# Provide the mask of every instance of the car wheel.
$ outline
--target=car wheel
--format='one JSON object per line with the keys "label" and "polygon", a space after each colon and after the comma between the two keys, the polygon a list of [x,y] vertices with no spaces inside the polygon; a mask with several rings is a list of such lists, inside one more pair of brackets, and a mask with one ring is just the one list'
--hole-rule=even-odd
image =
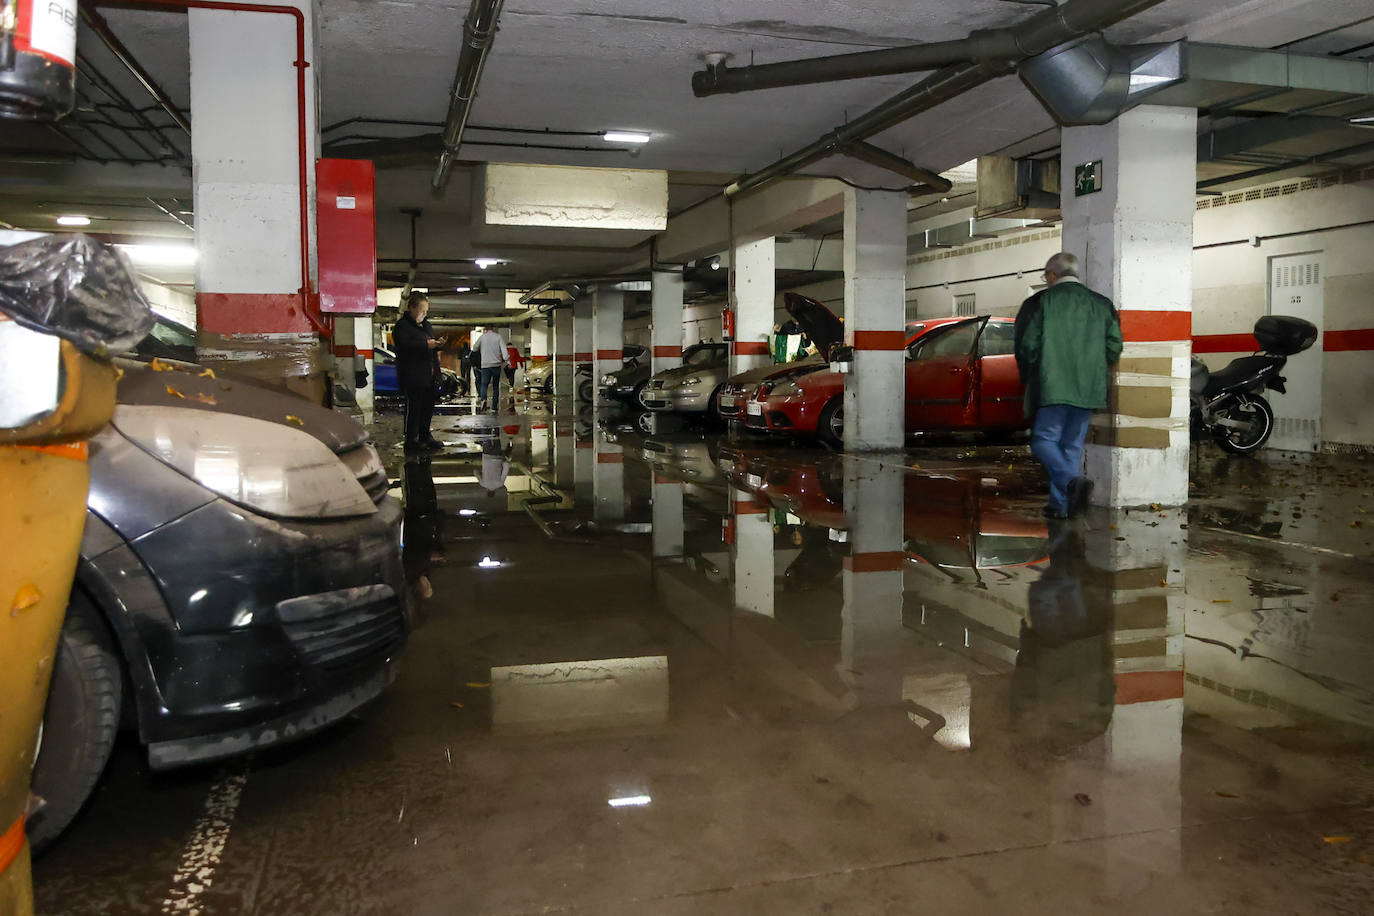
{"label": "car wheel", "polygon": [[724,421],[720,411],[720,398],[724,385],[722,384],[713,391],[709,399],[707,413],[709,418],[718,421]]}
{"label": "car wheel", "polygon": [[822,441],[838,448],[843,448],[843,396],[834,398],[824,406],[818,418],[817,432]]}
{"label": "car wheel", "polygon": [[105,626],[94,606],[78,589],[73,588],[55,659],[50,690],[44,715],[41,744],[33,772],[32,789],[46,804],[28,823],[28,836],[36,853],[47,847],[67,828],[86,803],[108,761],[119,725],[123,686],[119,660]]}
{"label": "car wheel", "polygon": [[543,396],[546,398],[552,398],[554,393],[553,390],[553,381],[551,377],[543,383],[542,390]]}
{"label": "car wheel", "polygon": [[636,425],[639,431],[647,435],[654,435],[654,414],[647,412],[641,412],[636,417]]}
{"label": "car wheel", "polygon": [[595,387],[593,383],[590,379],[583,379],[578,382],[576,390],[578,400],[587,403],[593,403],[595,394]]}

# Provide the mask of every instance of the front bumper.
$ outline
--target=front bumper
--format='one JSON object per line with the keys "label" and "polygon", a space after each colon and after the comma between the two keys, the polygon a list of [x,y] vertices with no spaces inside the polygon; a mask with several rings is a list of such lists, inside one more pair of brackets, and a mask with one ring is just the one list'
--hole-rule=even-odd
{"label": "front bumper", "polygon": [[635,397],[636,385],[609,386],[604,385],[599,387],[598,392],[600,398],[605,399],[611,399],[627,403],[635,403]]}
{"label": "front bumper", "polygon": [[747,403],[743,420],[745,426],[751,429],[797,435],[815,434],[820,411],[824,405],[807,398],[792,396],[770,396],[759,400],[752,400]]}
{"label": "front bumper", "polygon": [[684,388],[645,389],[642,404],[650,410],[658,412],[702,413],[709,410],[711,391],[703,386],[691,386]]}
{"label": "front bumper", "polygon": [[124,612],[117,626],[135,686],[141,734],[155,768],[209,760],[300,737],[342,717],[377,695],[390,679],[411,624],[400,554],[401,509],[395,499],[383,496],[375,515],[332,521],[273,520],[222,500],[214,501],[93,560],[90,566]]}

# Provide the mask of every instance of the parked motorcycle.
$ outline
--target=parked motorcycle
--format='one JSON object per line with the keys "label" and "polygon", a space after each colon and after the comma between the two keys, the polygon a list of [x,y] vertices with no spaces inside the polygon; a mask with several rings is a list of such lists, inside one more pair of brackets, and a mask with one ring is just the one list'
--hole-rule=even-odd
{"label": "parked motorcycle", "polygon": [[1191,383],[1191,426],[1193,439],[1213,438],[1223,450],[1236,454],[1254,453],[1267,442],[1274,428],[1274,413],[1261,392],[1267,389],[1286,394],[1286,380],[1280,373],[1289,357],[1310,348],[1317,338],[1318,330],[1312,323],[1298,317],[1270,315],[1258,319],[1253,332],[1260,348],[1254,355],[1238,358],[1216,372],[1210,372],[1201,360],[1193,357]]}

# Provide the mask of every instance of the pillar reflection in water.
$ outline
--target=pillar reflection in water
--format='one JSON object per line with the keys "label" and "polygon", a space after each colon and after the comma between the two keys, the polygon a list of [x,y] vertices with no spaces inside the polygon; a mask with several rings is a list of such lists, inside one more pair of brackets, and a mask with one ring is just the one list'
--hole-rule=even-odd
{"label": "pillar reflection in water", "polygon": [[732,494],[730,522],[733,537],[732,552],[734,602],[737,609],[772,617],[775,613],[776,588],[775,547],[773,526],[767,508],[751,496],[735,490]]}
{"label": "pillar reflection in water", "polygon": [[844,562],[840,673],[862,705],[898,705],[902,700],[903,594],[904,534],[903,491],[904,467],[848,454],[844,460],[844,511],[850,551]]}
{"label": "pillar reflection in water", "polygon": [[593,496],[594,504],[593,517],[599,523],[610,523],[622,521],[625,516],[625,492],[623,447],[612,439],[604,428],[598,427],[594,432]]}
{"label": "pillar reflection in water", "polygon": [[654,473],[652,488],[652,558],[657,561],[681,561],[684,550],[683,484],[658,473]]}

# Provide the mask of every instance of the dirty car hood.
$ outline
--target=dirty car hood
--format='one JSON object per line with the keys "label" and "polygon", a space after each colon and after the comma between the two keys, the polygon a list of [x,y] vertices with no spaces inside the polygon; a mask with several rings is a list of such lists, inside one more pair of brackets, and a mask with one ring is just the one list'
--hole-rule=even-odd
{"label": "dirty car hood", "polygon": [[663,371],[653,376],[653,380],[662,380],[667,385],[673,385],[681,383],[685,379],[693,377],[712,378],[722,378],[726,370],[724,365],[716,364],[704,366],[682,366]]}
{"label": "dirty car hood", "polygon": [[343,453],[368,441],[368,434],[362,425],[346,415],[320,406],[299,396],[268,387],[249,379],[216,371],[214,377],[200,374],[208,370],[194,364],[158,360],[150,363],[121,359],[115,362],[123,374],[118,383],[116,397],[119,404],[188,408],[246,416],[302,430],[318,439],[336,453]]}

